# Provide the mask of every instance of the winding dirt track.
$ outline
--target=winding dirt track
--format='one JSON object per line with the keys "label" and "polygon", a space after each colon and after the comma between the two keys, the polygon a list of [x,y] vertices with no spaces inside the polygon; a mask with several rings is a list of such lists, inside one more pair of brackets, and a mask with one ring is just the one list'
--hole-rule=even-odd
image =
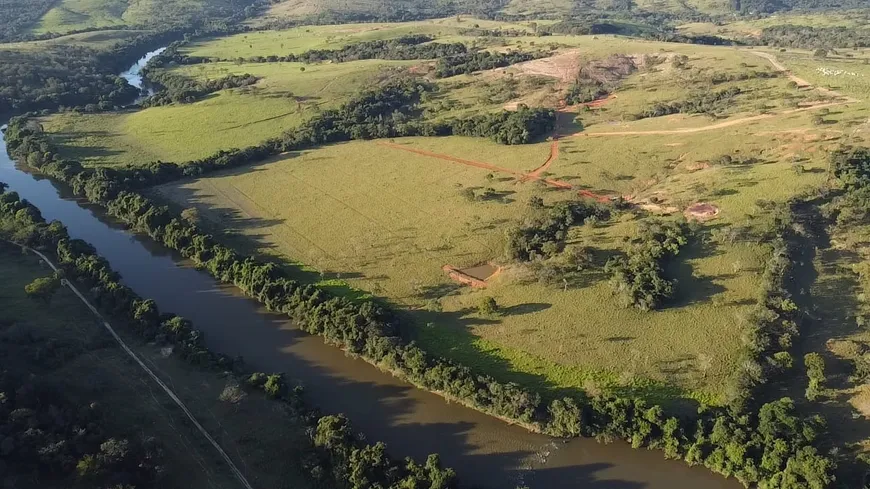
{"label": "winding dirt track", "polygon": [[[555,179],[541,178],[540,174],[548,169],[558,156],[558,141],[553,141],[550,154],[546,162],[531,173],[525,173],[478,161],[464,159],[448,155],[383,141],[377,141],[379,145],[424,156],[469,166],[512,175],[520,182],[531,181],[540,181],[555,188],[570,190],[575,188],[571,183]],[[600,202],[610,202],[610,196],[597,194],[586,190],[581,190],[577,193],[582,196],[594,199]]]}
{"label": "winding dirt track", "polygon": [[551,144],[550,153],[546,161],[540,166],[534,170],[524,177],[526,179],[539,179],[541,174],[549,169],[550,165],[558,158],[559,154],[559,145],[558,138],[554,138]]}

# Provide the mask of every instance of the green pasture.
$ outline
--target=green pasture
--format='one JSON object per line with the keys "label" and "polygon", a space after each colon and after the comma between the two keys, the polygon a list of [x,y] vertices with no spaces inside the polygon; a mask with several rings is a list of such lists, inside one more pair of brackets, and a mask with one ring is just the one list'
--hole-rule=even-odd
{"label": "green pasture", "polygon": [[380,76],[389,76],[389,67],[402,67],[408,63],[373,60],[348,63],[307,66],[304,72],[299,69],[304,65],[292,63],[239,65],[228,63],[189,66],[181,68],[189,76],[205,79],[222,77],[232,73],[250,73],[264,78],[252,87],[220,91],[192,104],[181,104],[120,112],[93,114],[63,113],[50,116],[43,120],[44,127],[65,157],[74,158],[93,166],[136,165],[158,160],[182,162],[210,155],[221,149],[241,148],[257,144],[293,128],[322,110],[339,105],[362,87],[378,81]]}
{"label": "green pasture", "polygon": [[[574,229],[570,246],[592,246],[600,262],[581,281],[566,288],[540,285],[523,265],[509,265],[485,292],[455,286],[440,269],[444,265],[463,267],[490,261],[503,264],[504,230],[526,212],[526,201],[535,194],[551,201],[574,197],[573,192],[555,190],[534,182],[520,183],[509,175],[398,150],[375,142],[355,142],[321,148],[260,165],[189,182],[159,187],[157,194],[182,206],[196,206],[206,218],[247,238],[244,242],[258,252],[302,264],[321,281],[342,283],[387,299],[409,312],[418,340],[426,349],[465,362],[503,378],[550,388],[582,388],[591,382],[602,389],[627,390],[660,400],[673,395],[720,403],[724,383],[734,371],[741,352],[739,318],[753,302],[759,282],[757,274],[764,250],[755,243],[697,244],[674,269],[685,289],[676,306],[653,314],[620,307],[599,267],[634,231],[637,222],[629,215],[612,224]],[[548,152],[548,145],[530,146],[528,156],[507,157],[493,151],[490,143],[466,138],[414,138],[395,141],[408,147],[466,158],[477,157],[501,166],[529,169],[532,165],[522,163],[536,156],[535,163]],[[482,295],[492,295],[507,311],[502,318],[480,318],[473,307]],[[599,163],[618,175],[644,172],[644,161],[625,162],[618,153]],[[554,166],[554,178],[574,169],[576,149],[584,144],[571,140]],[[598,189],[607,180],[629,187],[628,180],[589,170],[579,186]],[[461,191],[491,187],[499,197],[483,202],[469,201]],[[647,142],[639,141],[624,150],[637,153]]]}
{"label": "green pasture", "polygon": [[125,12],[128,8],[128,0],[62,0],[44,15],[33,29],[34,33],[59,32],[65,32],[84,29],[122,26],[127,24],[123,17]]}
{"label": "green pasture", "polygon": [[[527,25],[468,18],[463,18],[459,23],[454,16],[450,18],[402,23],[372,23],[329,25],[310,25],[281,30],[267,30],[248,32],[229,36],[196,41],[186,46],[182,51],[187,55],[228,59],[275,55],[297,54],[314,49],[338,49],[350,44],[367,41],[392,39],[411,34],[427,34],[437,38],[439,42],[456,42],[450,37],[459,35],[462,29],[470,29],[474,26],[489,29],[505,29],[530,30]],[[470,36],[466,36],[469,40],[475,40]]]}

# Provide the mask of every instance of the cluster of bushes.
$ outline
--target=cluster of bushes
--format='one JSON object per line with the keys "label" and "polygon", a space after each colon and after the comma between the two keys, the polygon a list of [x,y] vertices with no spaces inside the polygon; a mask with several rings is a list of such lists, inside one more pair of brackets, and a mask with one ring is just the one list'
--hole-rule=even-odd
{"label": "cluster of bushes", "polygon": [[770,46],[810,49],[853,48],[870,47],[870,29],[837,26],[831,27],[817,27],[797,25],[780,25],[763,28],[759,37],[760,43]]}
{"label": "cluster of bushes", "polygon": [[180,75],[167,70],[150,71],[147,75],[149,82],[158,84],[162,89],[143,102],[143,107],[151,107],[167,105],[174,103],[191,103],[211,93],[232,88],[238,88],[253,85],[260,79],[256,76],[248,74],[236,75],[231,74],[224,77],[203,82]]}
{"label": "cluster of bushes", "polygon": [[795,263],[798,261],[799,237],[794,230],[793,203],[769,211],[773,216],[769,239],[770,251],[762,273],[762,282],[757,303],[747,316],[749,329],[745,341],[750,358],[741,363],[741,372],[727,388],[727,396],[730,404],[737,407],[745,406],[752,398],[754,389],[768,381],[772,377],[783,373],[792,367],[794,361],[790,352],[799,335],[799,323],[802,313],[792,298],[795,281],[793,277]]}
{"label": "cluster of bushes", "polygon": [[718,91],[698,93],[685,100],[668,103],[658,103],[638,114],[634,115],[635,119],[651,118],[680,113],[685,114],[706,114],[714,116],[719,112],[731,106],[733,99],[742,92],[737,86]]}
{"label": "cluster of bushes", "polygon": [[[759,414],[735,414],[721,409],[703,409],[696,418],[665,417],[660,406],[648,406],[644,401],[611,396],[564,398],[545,403],[540,396],[512,383],[504,383],[429,354],[413,344],[402,342],[394,315],[371,300],[354,301],[334,296],[321,287],[291,281],[275,264],[263,264],[223,246],[201,230],[141,196],[124,190],[121,185],[107,186],[100,182],[102,170],[87,170],[60,165],[48,165],[51,175],[66,182],[76,182],[75,190],[108,209],[110,213],[191,260],[223,282],[233,284],[274,311],[286,314],[307,332],[323,336],[326,341],[400,375],[423,388],[463,402],[481,411],[519,422],[532,429],[559,436],[608,436],[627,440],[637,447],[644,446],[663,449],[668,457],[685,459],[689,464],[702,464],[726,476],[734,476],[747,485],[762,482],[784,489],[825,488],[832,480],[833,462],[812,447],[821,425],[817,419],[800,419],[788,398],[761,406]],[[28,144],[14,146],[19,157]],[[161,324],[152,322],[148,329],[158,330]],[[574,216],[571,208],[563,217]]]}
{"label": "cluster of bushes", "polygon": [[709,76],[709,82],[714,85],[731,82],[743,81],[757,79],[766,79],[777,78],[781,74],[771,71],[766,71],[753,70],[735,74],[731,73],[716,72]]}
{"label": "cluster of bushes", "polygon": [[[120,277],[88,242],[71,239],[60,222],[46,223],[36,208],[19,198],[15,192],[5,192],[0,183],[0,235],[30,247],[40,248],[54,254],[66,277],[87,286],[93,302],[105,312],[127,324],[144,340],[173,344],[181,357],[193,365],[240,374],[245,370],[240,361],[209,351],[204,345],[202,334],[188,321],[178,316],[160,312],[153,300],[142,299],[120,281]],[[14,468],[30,473],[38,469],[41,474],[75,470],[88,480],[112,482],[102,487],[124,483],[148,488],[158,469],[151,452],[110,440],[100,444],[99,432],[92,434],[93,423],[75,417],[76,409],[53,410],[52,403],[25,390],[6,389],[8,377],[0,374],[0,400],[5,392],[7,403],[0,402],[0,434],[5,435],[0,461],[9,460]],[[313,460],[303,460],[312,476],[327,487],[430,487],[444,489],[456,487],[455,472],[440,467],[437,456],[431,455],[424,466],[408,459],[401,463],[388,459],[384,443],[369,445],[353,432],[344,416],[319,416],[302,408],[300,393],[287,387],[280,374],[252,373],[248,379],[248,385],[262,390],[270,397],[283,400],[298,410],[310,426]],[[280,305],[268,299],[288,293],[290,287],[295,287],[301,310],[306,309],[314,317],[318,308],[336,305],[313,288],[302,288],[287,280],[275,282],[271,279],[280,276],[272,266],[239,259],[233,252],[213,244],[206,235],[194,238],[216,255],[207,258],[201,251],[196,255],[214,274],[221,266],[231,266],[237,274],[234,279],[245,291],[276,309]],[[360,327],[377,320],[383,313],[371,305],[342,318]],[[165,209],[153,208],[140,217],[142,223],[157,227],[166,215]],[[110,211],[122,213],[125,205],[136,205],[137,196],[123,194],[110,203]],[[185,239],[166,230],[166,239]],[[55,420],[58,413],[65,422],[59,425]],[[187,251],[199,249],[191,243]],[[119,452],[116,445],[123,445],[124,453]]]}
{"label": "cluster of bushes", "polygon": [[521,104],[516,111],[507,111],[471,116],[460,119],[453,119],[446,122],[433,125],[434,129],[427,132],[445,135],[457,135],[488,138],[498,143],[508,145],[526,144],[540,139],[555,129],[555,111],[551,109],[531,108]]}
{"label": "cluster of bushes", "polygon": [[572,105],[591,102],[607,96],[610,93],[602,82],[595,80],[582,80],[578,79],[570,86],[565,96],[565,104]]}
{"label": "cluster of bushes", "polygon": [[562,202],[549,207],[543,207],[542,202],[537,205],[533,215],[523,225],[511,228],[507,232],[506,254],[510,259],[527,262],[553,257],[561,251],[564,247],[568,231],[571,226],[584,223],[587,219],[593,218],[597,220],[609,219],[610,212],[606,207],[596,204],[584,202]]}
{"label": "cluster of bushes", "polygon": [[466,74],[503,67],[548,56],[548,53],[541,51],[531,53],[516,51],[502,52],[474,51],[455,55],[438,59],[435,69],[435,77],[444,78],[462,74]]}
{"label": "cluster of bushes", "polygon": [[627,251],[625,256],[615,257],[607,263],[605,270],[612,274],[611,285],[627,306],[633,306],[644,311],[659,309],[674,295],[676,281],[665,277],[664,268],[670,260],[678,255],[681,248],[689,242],[692,232],[687,223],[655,220],[641,222],[638,235]]}

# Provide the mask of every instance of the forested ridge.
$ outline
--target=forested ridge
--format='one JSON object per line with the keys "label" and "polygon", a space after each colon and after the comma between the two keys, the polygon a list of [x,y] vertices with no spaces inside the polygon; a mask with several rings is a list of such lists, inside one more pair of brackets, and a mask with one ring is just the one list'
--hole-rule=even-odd
{"label": "forested ridge", "polygon": [[432,355],[400,339],[401,326],[392,313],[371,300],[354,301],[333,295],[315,285],[299,283],[286,277],[274,264],[263,264],[223,246],[196,227],[138,194],[129,192],[126,184],[106,179],[107,169],[87,170],[76,164],[43,159],[38,134],[22,120],[13,121],[7,134],[10,152],[40,167],[43,172],[71,184],[77,193],[107,208],[111,214],[185,256],[222,281],[233,284],[271,309],[288,315],[307,332],[323,336],[326,340],[404,377],[422,387],[462,401],[482,411],[524,423],[528,427],[558,436],[608,436],[627,440],[634,446],[662,449],[669,458],[682,458],[691,464],[701,464],[721,474],[732,475],[745,484],[762,483],[782,489],[823,488],[832,482],[834,462],[815,447],[824,432],[824,421],[817,417],[804,418],[796,413],[793,402],[787,398],[757,406],[758,410],[749,411],[702,408],[696,417],[669,416],[660,406],[651,406],[641,399],[620,398],[605,394],[591,397],[567,397],[546,402],[539,395],[510,383],[503,383]]}
{"label": "forested ridge", "polygon": [[[349,421],[342,415],[322,416],[305,406],[299,391],[286,384],[282,375],[247,371],[240,360],[211,352],[204,345],[202,333],[183,317],[160,312],[153,300],[141,298],[121,282],[121,278],[87,242],[70,238],[64,226],[57,221],[46,223],[39,211],[0,183],[0,237],[43,250],[54,256],[68,278],[87,286],[95,305],[127,326],[145,341],[173,345],[181,358],[195,366],[219,372],[229,372],[246,380],[246,384],[285,404],[294,415],[303,418],[309,427],[309,445],[304,448],[309,456],[305,460],[283,461],[302,465],[310,474],[313,483],[322,487],[349,489],[379,487],[394,489],[418,487],[449,489],[457,485],[453,470],[441,467],[437,455],[430,455],[423,465],[409,459],[400,462],[388,458],[384,443],[370,444],[352,430]],[[97,487],[158,488],[162,464],[171,465],[172,461],[161,459],[159,441],[147,438],[142,442],[108,438],[99,425],[99,407],[75,405],[66,400],[64,394],[39,386],[38,379],[24,371],[8,370],[9,363],[0,376],[0,435],[4,437],[0,457],[15,474],[39,473],[43,477],[58,477],[73,481],[80,479]],[[273,274],[269,271],[249,268],[243,273],[254,287]],[[11,355],[25,355],[30,347],[17,345],[8,349]],[[378,310],[360,311],[359,320],[365,322],[368,315],[378,315]],[[10,244],[1,241],[2,253]],[[5,343],[0,343],[0,353],[6,350]],[[317,303],[316,295],[307,299]]]}
{"label": "forested ridge", "polygon": [[29,27],[51,9],[58,0],[0,0],[0,42],[11,40],[21,36],[26,33]]}
{"label": "forested ridge", "polygon": [[870,29],[864,28],[830,27],[818,27],[794,25],[781,25],[763,28],[759,37],[761,43],[769,46],[808,49],[856,48],[870,46]]}
{"label": "forested ridge", "polygon": [[56,45],[33,51],[0,50],[0,114],[25,112],[42,110],[75,109],[88,112],[111,110],[129,103],[139,94],[139,90],[131,86],[117,74],[141,56],[142,51],[154,48],[181,36],[179,31],[170,30],[140,35],[119,43],[109,50],[101,51],[77,45]]}

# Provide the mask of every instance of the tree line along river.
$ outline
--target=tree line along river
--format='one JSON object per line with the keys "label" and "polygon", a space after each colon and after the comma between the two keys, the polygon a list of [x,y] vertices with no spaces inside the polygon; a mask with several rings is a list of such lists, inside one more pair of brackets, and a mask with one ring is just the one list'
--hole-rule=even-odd
{"label": "tree line along river", "polygon": [[[327,413],[345,413],[356,429],[362,431],[370,441],[384,441],[393,457],[413,456],[421,459],[430,453],[440,453],[443,465],[455,468],[463,485],[497,489],[510,489],[522,485],[532,488],[614,489],[734,489],[741,486],[735,481],[677,461],[665,460],[662,452],[632,449],[625,443],[602,444],[590,439],[576,439],[566,442],[525,430],[414,387],[358,359],[350,358],[338,349],[324,344],[323,340],[300,331],[285,317],[267,312],[257,302],[243,297],[232,287],[225,286],[146,237],[132,233],[97,209],[74,198],[66,188],[14,163],[7,155],[5,143],[0,137],[0,180],[40,209],[47,220],[60,220],[67,226],[70,236],[90,242],[138,295],[155,300],[161,310],[189,318],[204,335],[209,349],[232,356],[241,355],[252,368],[268,372],[285,372],[288,381],[304,384],[307,400]],[[141,69],[156,52],[150,52],[121,75],[135,86],[142,88]]]}

